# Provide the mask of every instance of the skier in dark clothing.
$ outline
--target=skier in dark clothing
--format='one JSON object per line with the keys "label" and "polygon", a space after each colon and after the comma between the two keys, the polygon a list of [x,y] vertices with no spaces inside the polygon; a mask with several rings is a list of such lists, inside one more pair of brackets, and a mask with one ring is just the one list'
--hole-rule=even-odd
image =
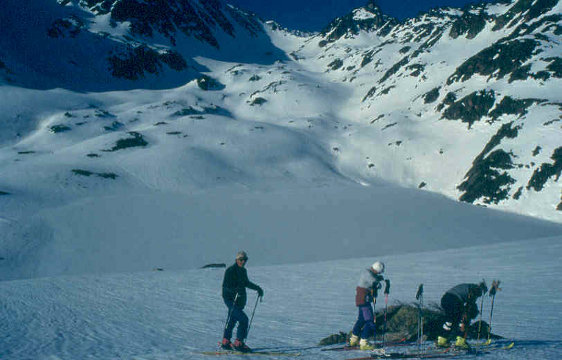
{"label": "skier in dark clothing", "polygon": [[441,299],[441,306],[445,312],[446,320],[443,326],[443,331],[442,336],[438,336],[438,346],[444,347],[448,347],[450,339],[456,339],[455,346],[467,348],[466,337],[469,325],[472,319],[476,318],[479,312],[476,302],[478,298],[482,296],[487,291],[485,283],[477,284],[472,284],[464,283],[456,286],[448,290]]}
{"label": "skier in dark clothing", "polygon": [[[264,293],[261,287],[249,281],[245,267],[248,259],[246,252],[241,251],[237,253],[235,264],[226,269],[222,286],[222,297],[228,309],[228,315],[221,346],[226,349],[234,349],[240,351],[247,352],[252,350],[243,342],[247,336],[248,324],[248,318],[243,310],[247,302],[246,287],[257,291],[260,298],[263,297]],[[231,344],[232,331],[238,321],[237,336],[235,342]]]}

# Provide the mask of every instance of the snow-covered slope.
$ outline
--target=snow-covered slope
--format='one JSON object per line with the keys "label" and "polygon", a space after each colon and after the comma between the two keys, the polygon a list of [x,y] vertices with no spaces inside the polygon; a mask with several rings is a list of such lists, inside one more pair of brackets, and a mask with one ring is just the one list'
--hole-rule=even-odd
{"label": "snow-covered slope", "polygon": [[[433,306],[447,289],[458,283],[497,279],[502,280],[502,289],[495,298],[493,318],[493,332],[516,341],[515,347],[511,351],[482,355],[483,359],[542,359],[553,360],[562,357],[560,342],[561,285],[558,275],[562,269],[560,261],[562,237],[467,248],[463,250],[445,250],[402,255],[321,262],[296,265],[255,266],[253,262],[261,256],[249,252],[248,276],[265,290],[264,302],[258,304],[247,343],[254,348],[272,347],[276,350],[305,348],[297,359],[343,359],[368,355],[362,352],[321,352],[319,348],[310,348],[327,336],[351,329],[356,317],[354,298],[356,282],[360,271],[377,259],[385,260],[387,267],[386,275],[393,281],[389,304],[397,302],[413,303],[418,285],[423,282],[425,306]],[[217,349],[227,312],[219,294],[224,269],[203,269],[187,271],[165,271],[49,278],[0,282],[0,358],[12,360],[34,359],[41,360],[68,359],[127,359],[150,360],[206,359],[200,352]],[[484,299],[483,321],[489,321],[490,297]],[[250,291],[248,311],[254,307],[255,292]],[[219,259],[230,264],[231,255]],[[382,311],[384,301],[378,301],[377,309]]]}
{"label": "snow-covered slope", "polygon": [[472,203],[492,206],[559,221],[562,208],[562,188],[558,180],[562,168],[561,151],[561,56],[560,35],[562,7],[558,1],[515,1],[510,3],[490,5],[471,5],[462,10],[452,9],[435,10],[400,24],[384,15],[372,3],[334,22],[295,53],[295,57],[310,70],[318,69],[333,81],[347,83],[352,93],[338,115],[350,127],[338,141],[338,167],[346,174],[368,179],[376,176],[411,187],[419,187]]}
{"label": "snow-covered slope", "polygon": [[[562,234],[560,225],[456,202],[457,199],[562,223],[559,149],[560,143],[559,2],[547,0],[436,10],[401,24],[383,15],[372,3],[333,23],[321,34],[307,35],[287,32],[272,24],[265,26],[254,16],[218,1],[178,0],[172,2],[108,1],[5,1],[0,17],[7,30],[0,34],[0,279],[10,279],[51,275],[167,268],[195,268],[244,246],[262,255],[263,264],[324,260],[363,255],[445,248]],[[176,69],[165,61],[182,58],[187,65]],[[116,65],[126,72],[115,74]],[[135,56],[122,57],[122,50]]]}

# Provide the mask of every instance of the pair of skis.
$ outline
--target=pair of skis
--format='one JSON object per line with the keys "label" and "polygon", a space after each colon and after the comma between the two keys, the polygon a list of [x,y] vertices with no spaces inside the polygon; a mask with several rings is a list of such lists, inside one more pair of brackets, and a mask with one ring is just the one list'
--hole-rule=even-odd
{"label": "pair of skis", "polygon": [[[272,348],[263,348],[259,349],[259,348],[249,352],[243,352],[235,350],[223,349],[218,349],[214,351],[209,351],[201,352],[202,355],[213,355],[217,356],[226,355],[247,355],[280,356],[296,357],[302,355],[301,351],[304,351],[314,349],[320,349],[321,352],[328,351],[342,352],[345,351],[359,351],[359,346],[354,346],[345,345],[326,348],[322,346],[313,346],[298,348],[293,348],[276,351],[278,349]],[[396,346],[407,346],[412,344],[407,342],[405,337],[397,341],[391,342],[386,342],[385,346],[389,347]]]}
{"label": "pair of skis", "polygon": [[281,356],[296,357],[302,354],[299,352],[288,352],[278,351],[280,352],[272,351],[255,351],[243,352],[235,350],[217,350],[215,351],[209,351],[199,353],[205,355],[213,355],[217,356],[226,355],[240,355],[263,356]]}
{"label": "pair of skis", "polygon": [[[360,360],[383,359],[422,359],[443,358],[484,354],[495,351],[502,350],[508,350],[513,348],[515,344],[511,342],[505,345],[491,345],[487,342],[478,346],[478,349],[461,349],[453,347],[442,349],[432,348],[421,351],[387,352],[383,349],[378,349],[373,351],[367,356],[352,358],[345,360]],[[302,355],[302,352],[292,351],[273,351],[259,350],[247,352],[242,352],[234,350],[217,350],[213,351],[201,352],[202,355],[212,355],[216,356],[227,355],[273,356],[278,356],[297,357]],[[320,351],[336,351],[359,350],[351,347],[339,347],[335,348],[323,349]],[[393,343],[387,345],[392,346]]]}
{"label": "pair of skis", "polygon": [[[322,346],[311,346],[307,347],[286,349],[277,351],[275,348],[259,348],[249,352],[243,352],[235,350],[225,349],[218,349],[214,351],[209,351],[201,352],[202,355],[214,355],[218,356],[223,355],[246,355],[279,356],[291,356],[295,357],[300,356],[302,351],[320,348],[320,351],[359,351],[359,346],[351,346],[345,345],[343,346],[339,346],[327,348],[323,348]],[[391,342],[386,342],[385,346],[406,346],[410,344],[404,338],[397,341]]]}
{"label": "pair of skis", "polygon": [[500,346],[492,345],[492,346],[484,344],[479,346],[479,349],[462,349],[451,347],[444,349],[427,349],[424,351],[389,352],[381,351],[375,351],[368,356],[346,359],[347,360],[359,360],[382,359],[420,359],[443,358],[462,356],[478,355],[500,350],[508,350],[514,347],[515,343],[512,342],[505,345],[498,345]]}

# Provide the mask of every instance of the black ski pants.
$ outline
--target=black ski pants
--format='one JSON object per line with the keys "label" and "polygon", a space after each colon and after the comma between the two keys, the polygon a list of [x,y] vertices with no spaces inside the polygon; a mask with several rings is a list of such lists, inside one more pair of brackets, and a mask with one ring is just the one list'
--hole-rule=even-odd
{"label": "black ski pants", "polygon": [[445,312],[446,320],[447,322],[452,323],[451,330],[449,331],[443,330],[445,336],[448,337],[459,335],[460,333],[459,325],[462,320],[464,313],[464,304],[459,298],[454,295],[449,293],[445,293],[441,300],[441,306]]}

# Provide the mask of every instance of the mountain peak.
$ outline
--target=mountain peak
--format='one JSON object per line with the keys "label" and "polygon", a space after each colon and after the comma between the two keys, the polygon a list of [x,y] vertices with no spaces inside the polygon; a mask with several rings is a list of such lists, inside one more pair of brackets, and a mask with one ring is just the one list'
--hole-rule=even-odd
{"label": "mountain peak", "polygon": [[[352,13],[356,19],[362,19],[366,18],[370,19],[377,18],[382,18],[385,16],[382,11],[380,7],[377,4],[375,0],[369,0],[365,6],[358,8],[353,10]],[[359,17],[361,16],[365,17],[363,18]]]}
{"label": "mountain peak", "polygon": [[352,12],[344,16],[337,18],[330,23],[321,33],[325,37],[327,42],[332,42],[344,37],[352,37],[362,31],[367,31],[371,32],[379,30],[386,25],[390,28],[399,22],[394,18],[384,14],[378,5],[376,0],[368,0],[365,6],[352,10]]}
{"label": "mountain peak", "polygon": [[370,11],[375,11],[379,12],[383,13],[382,12],[379,7],[376,0],[368,0],[367,3],[364,8],[365,8]]}

